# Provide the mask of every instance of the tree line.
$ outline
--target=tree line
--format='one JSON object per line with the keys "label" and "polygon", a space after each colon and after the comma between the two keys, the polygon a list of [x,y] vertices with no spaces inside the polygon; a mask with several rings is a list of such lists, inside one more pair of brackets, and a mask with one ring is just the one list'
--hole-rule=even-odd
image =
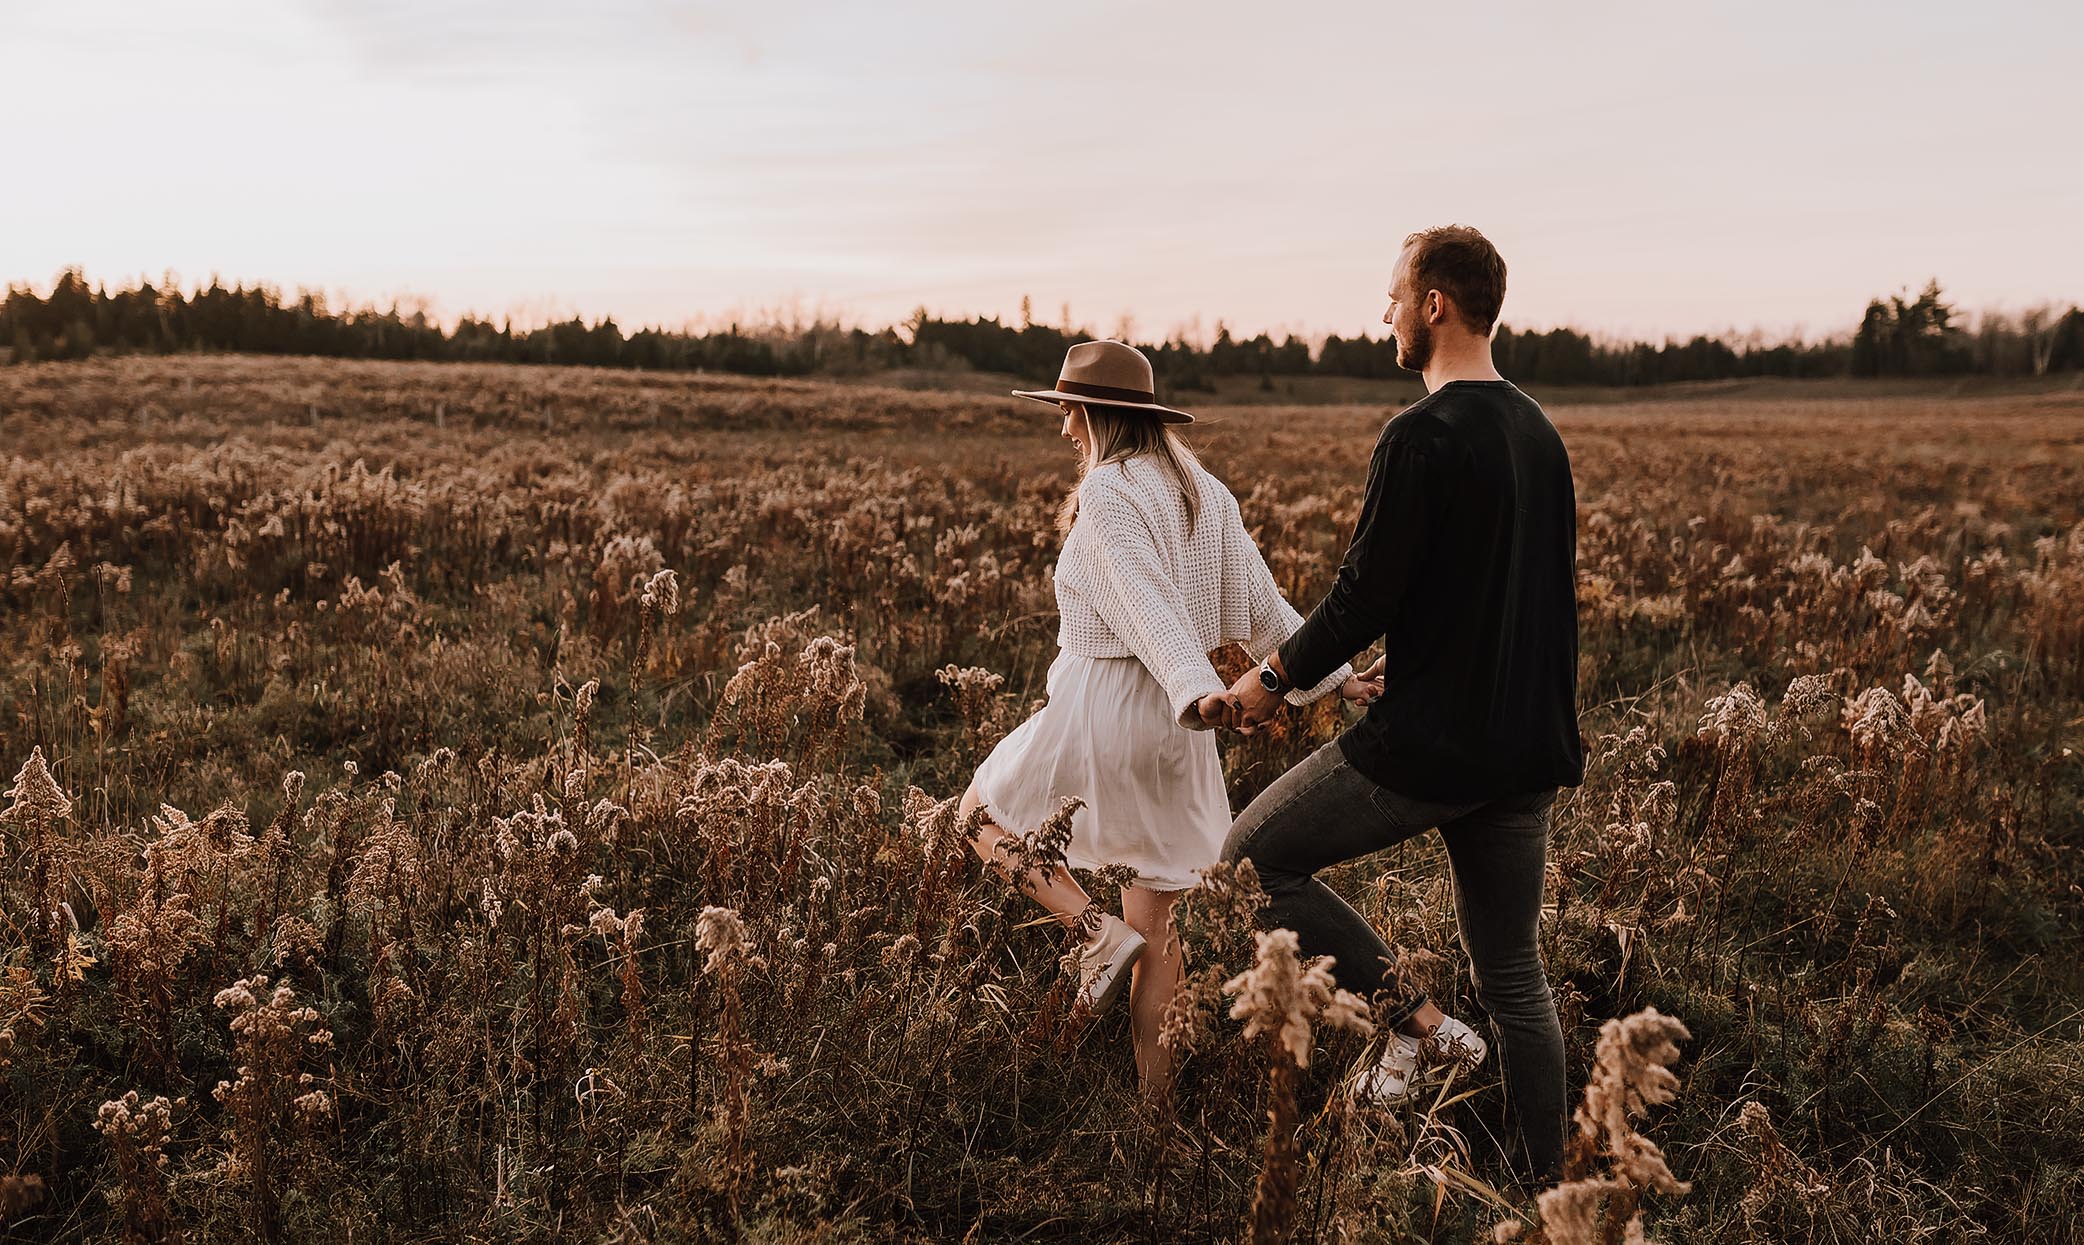
{"label": "tree line", "polygon": [[[611,317],[588,323],[579,318],[522,328],[468,314],[447,330],[419,309],[333,306],[309,290],[288,299],[273,287],[211,284],[190,291],[143,282],[111,291],[68,268],[43,296],[27,285],[10,285],[0,306],[0,364],[81,358],[104,353],[246,352],[379,359],[571,364],[658,370],[709,370],[763,376],[859,375],[903,368],[970,369],[1032,377],[1053,374],[1069,345],[1093,333],[1035,323],[1025,303],[1017,326],[992,317],[948,321],[919,310],[904,326],[871,331],[826,323],[739,325],[701,333],[648,327],[627,333]],[[1493,351],[1501,372],[1533,384],[1622,386],[1753,377],[2028,375],[2084,370],[2084,309],[2044,307],[2013,315],[1985,312],[1971,325],[1932,281],[1916,296],[1900,293],[1871,301],[1852,336],[1809,342],[1730,341],[1705,335],[1659,343],[1605,340],[1571,328],[1497,331]],[[1364,378],[1399,375],[1391,338],[1329,336],[1315,346],[1295,336],[1238,338],[1222,324],[1206,347],[1181,337],[1141,345],[1169,389],[1208,390],[1216,377],[1256,377],[1270,390],[1277,378],[1311,375]]]}

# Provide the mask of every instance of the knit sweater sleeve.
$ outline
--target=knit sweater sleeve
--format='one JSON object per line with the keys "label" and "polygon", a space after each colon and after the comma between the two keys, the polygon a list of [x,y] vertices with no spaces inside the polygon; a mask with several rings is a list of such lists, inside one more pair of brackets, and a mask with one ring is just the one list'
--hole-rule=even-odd
{"label": "knit sweater sleeve", "polygon": [[1093,524],[1092,545],[1099,583],[1090,603],[1116,636],[1136,655],[1165,690],[1176,721],[1190,729],[1204,728],[1195,705],[1202,697],[1227,691],[1199,639],[1179,586],[1166,567],[1152,529],[1130,499],[1117,493],[1102,477],[1089,477],[1081,491],[1079,520]]}
{"label": "knit sweater sleeve", "polygon": [[[1243,525],[1239,516],[1236,536],[1244,553],[1250,616],[1250,635],[1245,644],[1248,655],[1256,662],[1263,660],[1301,627],[1304,619],[1283,596],[1262,553]],[[1306,688],[1292,688],[1285,696],[1289,703],[1299,705],[1310,703],[1336,690],[1354,673],[1350,664],[1342,663],[1314,685]]]}

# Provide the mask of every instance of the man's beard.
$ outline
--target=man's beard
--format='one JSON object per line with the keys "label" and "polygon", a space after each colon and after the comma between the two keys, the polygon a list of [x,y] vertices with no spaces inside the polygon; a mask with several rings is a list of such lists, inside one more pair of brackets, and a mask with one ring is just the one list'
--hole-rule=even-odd
{"label": "man's beard", "polygon": [[1397,335],[1398,348],[1396,362],[1403,369],[1421,373],[1430,361],[1434,343],[1430,326],[1422,320],[1416,320],[1407,341],[1403,335]]}

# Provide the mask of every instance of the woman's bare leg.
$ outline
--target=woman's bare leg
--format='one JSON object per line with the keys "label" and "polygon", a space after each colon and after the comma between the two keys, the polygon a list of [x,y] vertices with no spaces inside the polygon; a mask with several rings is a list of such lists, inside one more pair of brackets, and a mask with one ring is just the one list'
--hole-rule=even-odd
{"label": "woman's bare leg", "polygon": [[[1053,914],[1066,926],[1076,927],[1084,920],[1091,903],[1090,897],[1063,866],[1059,865],[1046,874],[1039,870],[1029,870],[1018,882],[1021,889]],[[989,819],[988,813],[970,844],[983,861],[1005,870],[1005,861],[996,853],[1000,843],[1010,837],[1007,831]],[[965,818],[982,802],[973,784],[965,792],[958,806],[958,817]]]}
{"label": "woman's bare leg", "polygon": [[1168,1083],[1171,1072],[1170,1054],[1158,1043],[1164,1012],[1178,988],[1182,975],[1181,949],[1172,917],[1173,906],[1182,891],[1155,891],[1133,886],[1122,889],[1123,919],[1145,938],[1147,947],[1135,964],[1129,993],[1135,1055],[1140,1081],[1146,1094],[1155,1093]]}

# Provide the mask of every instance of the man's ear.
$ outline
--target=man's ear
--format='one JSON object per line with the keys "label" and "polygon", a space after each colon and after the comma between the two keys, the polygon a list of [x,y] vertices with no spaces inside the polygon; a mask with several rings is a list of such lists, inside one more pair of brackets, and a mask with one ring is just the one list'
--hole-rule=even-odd
{"label": "man's ear", "polygon": [[1445,322],[1450,312],[1445,295],[1438,288],[1426,292],[1424,307],[1425,319],[1428,324],[1437,325]]}

